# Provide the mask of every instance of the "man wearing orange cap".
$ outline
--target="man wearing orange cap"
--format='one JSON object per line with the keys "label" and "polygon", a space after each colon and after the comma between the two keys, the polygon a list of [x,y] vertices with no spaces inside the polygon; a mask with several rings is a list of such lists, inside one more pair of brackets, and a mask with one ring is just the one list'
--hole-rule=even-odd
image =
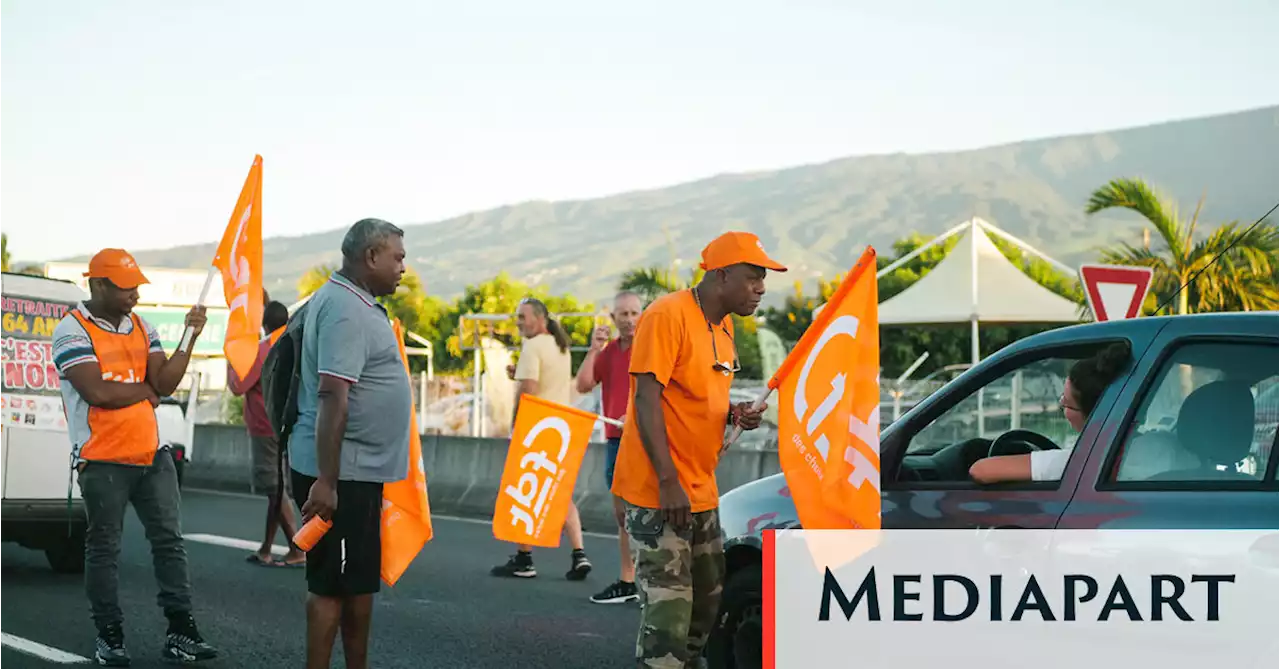
{"label": "man wearing orange cap", "polygon": [[[55,329],[53,348],[72,445],[73,460],[87,512],[85,586],[97,632],[94,661],[103,666],[128,666],[117,588],[117,565],[121,533],[127,504],[132,503],[151,544],[156,578],[160,589],[158,601],[170,623],[161,656],[166,660],[191,661],[216,657],[219,652],[203,641],[192,617],[187,560],[180,529],[179,493],[174,458],[160,447],[155,409],[160,397],[172,394],[186,373],[191,350],[179,350],[167,359],[155,330],[132,312],[138,301],[138,286],[148,282],[131,255],[120,249],[104,249],[91,259],[87,273],[91,298],[68,313]],[[198,338],[207,319],[203,306],[194,306],[185,319]]]}
{"label": "man wearing orange cap", "polygon": [[765,293],[765,272],[787,270],[767,255],[756,235],[729,231],[703,249],[701,267],[707,272],[697,286],[656,299],[641,315],[631,350],[631,400],[626,414],[612,491],[625,502],[625,525],[635,551],[636,580],[644,602],[636,648],[639,667],[696,667],[717,614],[724,571],[724,557],[718,513],[719,496],[715,474],[726,429],[736,424],[747,430],[758,428],[763,410],[754,410],[747,401],[730,406],[729,389],[739,365],[730,315],[751,316]]}

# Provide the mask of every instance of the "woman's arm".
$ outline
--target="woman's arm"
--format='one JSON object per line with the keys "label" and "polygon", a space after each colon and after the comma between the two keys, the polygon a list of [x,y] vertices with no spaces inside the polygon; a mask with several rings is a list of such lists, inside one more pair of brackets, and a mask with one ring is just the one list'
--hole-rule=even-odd
{"label": "woman's arm", "polygon": [[1030,455],[1026,454],[988,457],[980,459],[969,468],[969,475],[974,481],[981,484],[988,484],[1009,481],[1030,481],[1032,476]]}

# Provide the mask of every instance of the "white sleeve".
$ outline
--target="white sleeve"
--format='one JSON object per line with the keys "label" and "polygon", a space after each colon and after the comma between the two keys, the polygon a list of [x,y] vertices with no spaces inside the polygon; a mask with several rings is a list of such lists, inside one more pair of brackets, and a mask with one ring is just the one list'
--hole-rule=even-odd
{"label": "white sleeve", "polygon": [[1030,458],[1031,481],[1055,481],[1060,480],[1071,454],[1070,450],[1061,450],[1031,451]]}

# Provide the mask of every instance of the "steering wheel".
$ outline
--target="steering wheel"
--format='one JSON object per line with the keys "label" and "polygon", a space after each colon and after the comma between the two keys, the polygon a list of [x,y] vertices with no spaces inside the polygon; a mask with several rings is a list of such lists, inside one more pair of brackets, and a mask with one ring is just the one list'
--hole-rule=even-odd
{"label": "steering wheel", "polygon": [[1005,433],[996,438],[991,444],[988,451],[988,457],[1001,456],[1000,447],[1010,443],[1017,443],[1024,444],[1034,451],[1059,450],[1060,446],[1041,434],[1026,429],[1016,429]]}

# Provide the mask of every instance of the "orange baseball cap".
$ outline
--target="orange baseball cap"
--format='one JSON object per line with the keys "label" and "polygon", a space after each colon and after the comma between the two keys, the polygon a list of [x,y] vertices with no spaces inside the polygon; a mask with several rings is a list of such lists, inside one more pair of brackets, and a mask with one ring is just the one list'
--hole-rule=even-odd
{"label": "orange baseball cap", "polygon": [[732,231],[723,234],[707,245],[702,252],[701,268],[707,271],[718,269],[737,264],[748,264],[779,272],[786,272],[787,268],[768,256],[757,235],[748,232]]}
{"label": "orange baseball cap", "polygon": [[107,248],[98,253],[89,261],[89,270],[82,275],[91,278],[106,278],[117,287],[128,290],[150,282],[141,271],[135,259],[127,252],[122,249]]}

